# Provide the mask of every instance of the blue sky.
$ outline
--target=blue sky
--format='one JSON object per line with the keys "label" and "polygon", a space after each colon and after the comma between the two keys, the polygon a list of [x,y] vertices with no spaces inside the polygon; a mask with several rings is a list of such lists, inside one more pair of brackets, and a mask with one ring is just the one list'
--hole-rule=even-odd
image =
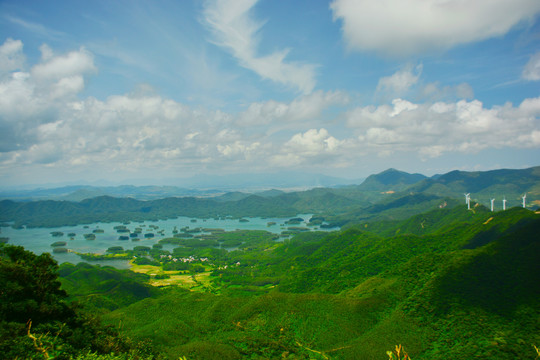
{"label": "blue sky", "polygon": [[358,179],[391,167],[431,175],[456,169],[477,170],[538,166],[540,157],[540,3],[536,0],[478,0],[471,3],[458,0],[334,0],[88,1],[0,1],[0,185],[11,185],[106,180],[120,183],[137,178],[179,178],[199,174],[263,173],[301,171]]}

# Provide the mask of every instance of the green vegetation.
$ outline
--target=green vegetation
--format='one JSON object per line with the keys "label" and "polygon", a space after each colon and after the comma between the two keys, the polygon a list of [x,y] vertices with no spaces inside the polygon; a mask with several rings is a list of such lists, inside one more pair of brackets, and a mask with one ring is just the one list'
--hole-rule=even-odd
{"label": "green vegetation", "polygon": [[[320,188],[299,192],[279,193],[274,196],[247,195],[218,198],[172,198],[144,201],[127,198],[117,198],[102,196],[77,202],[59,201],[14,202],[8,200],[0,201],[0,222],[14,222],[13,227],[50,227],[98,222],[121,222],[166,219],[182,216],[202,218],[222,218],[226,215],[248,222],[247,217],[290,217],[300,213],[311,213],[316,215],[313,225],[330,226],[341,226],[365,221],[404,220],[412,215],[422,213],[442,204],[451,208],[461,203],[463,192],[471,192],[473,201],[489,205],[489,198],[506,196],[512,206],[520,205],[520,195],[528,193],[528,205],[537,208],[540,203],[540,167],[520,170],[500,170],[484,172],[454,172],[431,178],[416,174],[408,174],[391,169],[379,174],[370,176],[360,185],[334,189]],[[121,225],[115,230],[126,233],[130,231],[126,225]],[[305,219],[293,219],[287,225],[297,225]]]}
{"label": "green vegetation", "polygon": [[67,244],[67,242],[65,241],[58,241],[53,243],[52,242],[51,247],[57,247],[66,246]]}
{"label": "green vegetation", "polygon": [[[513,180],[518,191],[538,188],[530,182],[539,172],[535,167],[518,180],[512,171],[490,174],[494,179],[478,174],[456,172],[432,178],[390,170],[372,177],[361,186],[276,194],[269,197],[234,194],[219,200],[190,198],[153,200],[142,203],[132,199],[98,198],[79,203],[35,203],[34,207],[57,207],[60,215],[69,208],[74,215],[69,219],[133,220],[178,215],[244,218],[265,214],[288,214],[283,238],[266,231],[227,231],[205,228],[175,228],[173,235],[152,246],[136,246],[131,250],[110,246],[105,254],[79,254],[86,259],[120,259],[132,263],[130,271],[101,266],[62,264],[59,268],[48,254],[37,256],[8,245],[0,245],[0,352],[8,358],[43,358],[41,349],[60,359],[137,359],[162,357],[168,359],[382,359],[518,359],[537,359],[540,340],[540,215],[518,207],[494,213],[475,201],[468,211],[461,198],[464,189],[474,186],[474,176],[480,180],[473,192],[507,188],[497,177]],[[21,224],[50,223],[51,219],[44,216],[9,218],[10,209],[1,221],[17,221]],[[151,236],[162,231],[156,226],[139,226],[133,233]],[[301,208],[317,214],[310,219],[294,218]],[[336,225],[343,226],[336,232],[306,231]],[[457,200],[438,190],[447,188],[461,197]],[[110,328],[83,312],[79,303]],[[129,231],[125,223],[116,229],[127,236]],[[3,202],[3,209],[14,206]],[[56,221],[67,221],[63,214]],[[16,208],[24,214],[24,205]]]}
{"label": "green vegetation", "polygon": [[5,359],[89,359],[89,353],[96,358],[113,353],[125,359],[150,358],[154,355],[147,342],[136,343],[120,334],[114,328],[101,325],[98,319],[82,311],[78,306],[67,301],[67,296],[58,279],[58,266],[49,254],[37,256],[19,247],[7,245],[0,245],[0,327],[0,352]]}
{"label": "green vegetation", "polygon": [[[518,207],[505,212],[492,213],[479,206],[473,212],[461,207],[437,209],[400,221],[360,223],[340,232],[303,232],[277,243],[270,233],[243,231],[211,233],[214,242],[241,241],[240,250],[230,251],[202,246],[190,247],[185,243],[170,253],[159,247],[136,246],[132,251],[112,247],[110,256],[136,256],[132,271],[78,264],[63,264],[59,269],[63,288],[71,295],[66,300],[83,302],[108,325],[121,325],[121,336],[130,338],[130,344],[151,340],[153,348],[161,355],[173,359],[180,357],[217,359],[258,358],[331,359],[381,359],[392,344],[403,343],[412,359],[535,358],[536,354],[531,344],[540,344],[538,313],[540,273],[537,268],[540,252],[537,236],[540,231],[540,216]],[[399,347],[386,355],[404,359],[406,353]],[[181,241],[206,241],[201,238],[169,238]]]}
{"label": "green vegetation", "polygon": [[213,271],[204,286],[184,283],[190,275],[171,275],[170,283],[192,289],[191,293],[172,286],[160,296],[138,302],[105,315],[106,322],[115,323],[121,320],[128,335],[136,339],[151,337],[160,351],[172,358],[183,355],[195,357],[226,358],[252,357],[277,358],[381,359],[391,343],[403,342],[412,359],[535,358],[534,349],[529,345],[540,341],[538,316],[540,274],[537,269],[540,249],[536,234],[540,232],[540,219],[533,213],[520,209],[493,214],[486,211],[472,212],[462,208],[452,210],[438,209],[409,221],[394,224],[395,228],[413,227],[412,223],[432,219],[431,228],[416,235],[403,229],[403,234],[386,237],[365,230],[364,226],[329,235],[324,233],[303,233],[281,243],[274,243],[244,251],[222,253],[212,259]]}

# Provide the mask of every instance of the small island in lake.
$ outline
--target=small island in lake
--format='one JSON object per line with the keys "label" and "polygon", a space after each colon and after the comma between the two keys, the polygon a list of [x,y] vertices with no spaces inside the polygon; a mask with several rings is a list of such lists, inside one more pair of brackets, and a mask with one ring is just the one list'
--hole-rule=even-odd
{"label": "small island in lake", "polygon": [[58,241],[53,243],[52,242],[51,247],[57,247],[66,246],[67,244],[67,242],[65,241]]}

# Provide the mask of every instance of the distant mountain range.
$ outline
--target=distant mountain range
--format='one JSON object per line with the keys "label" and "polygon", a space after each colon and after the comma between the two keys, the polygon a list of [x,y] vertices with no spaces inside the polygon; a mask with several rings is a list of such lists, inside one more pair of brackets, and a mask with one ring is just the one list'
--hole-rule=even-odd
{"label": "distant mountain range", "polygon": [[[207,217],[235,216],[285,217],[300,214],[318,214],[334,225],[342,226],[353,223],[380,220],[399,220],[438,207],[451,207],[465,203],[463,193],[470,193],[473,205],[482,204],[487,207],[493,197],[498,200],[494,210],[501,210],[500,200],[507,199],[507,208],[521,206],[521,196],[527,193],[527,207],[534,209],[540,207],[540,166],[521,170],[498,170],[483,172],[468,172],[456,171],[430,178],[420,174],[411,174],[393,169],[368,177],[362,184],[330,188],[324,187],[301,191],[268,190],[253,194],[245,192],[231,192],[223,194],[166,187],[132,187],[56,189],[59,201],[48,200],[17,202],[10,200],[0,201],[0,222],[15,222],[17,226],[51,227],[69,224],[89,223],[99,221],[120,221],[163,219],[181,216],[208,218]],[[109,195],[87,198],[79,202],[65,199],[96,195],[100,192],[114,192],[115,197]]]}
{"label": "distant mountain range", "polygon": [[334,187],[360,183],[364,179],[352,180],[318,174],[314,174],[293,172],[292,173],[258,174],[243,174],[216,176],[212,175],[199,175],[188,178],[174,180],[170,179],[165,182],[181,184],[177,186],[169,185],[137,186],[129,185],[109,186],[73,185],[58,187],[39,187],[32,189],[0,189],[0,199],[7,199],[24,201],[33,200],[55,200],[78,201],[100,196],[129,197],[141,200],[147,200],[171,197],[184,197],[188,196],[201,197],[211,197],[229,192],[236,192],[241,191],[247,194],[257,193],[263,196],[271,196],[272,192],[265,194],[265,192],[274,189],[280,189],[290,191],[304,190],[317,187]]}
{"label": "distant mountain range", "polygon": [[527,203],[536,202],[537,206],[540,195],[540,166],[524,169],[503,169],[480,172],[452,171],[445,174],[429,177],[419,174],[411,174],[393,169],[389,169],[381,173],[370,176],[357,188],[364,191],[393,193],[395,192],[421,193],[445,197],[461,198],[466,193],[470,193],[472,201],[489,204],[491,198],[495,198],[498,204],[505,198],[514,205],[521,202],[521,196],[527,193]]}
{"label": "distant mountain range", "polygon": [[[378,199],[381,193],[389,194],[402,192],[430,194],[440,196],[462,197],[464,193],[470,193],[473,201],[488,203],[494,197],[499,204],[505,196],[508,201],[517,202],[524,193],[534,197],[540,194],[540,166],[526,169],[503,169],[480,172],[452,171],[445,174],[430,177],[416,173],[412,174],[394,169],[389,169],[377,174],[371,175],[364,180],[357,180],[355,186],[353,180],[344,179],[315,174],[290,173],[288,177],[281,174],[267,174],[212,176],[198,176],[183,180],[183,187],[175,186],[135,186],[131,185],[109,186],[76,185],[54,188],[40,188],[29,190],[0,190],[0,199],[9,199],[18,201],[51,200],[80,201],[100,196],[127,197],[143,200],[148,200],[172,197],[213,197],[220,201],[232,201],[239,200],[254,194],[264,197],[280,196],[285,192],[302,191],[315,188],[326,188],[343,189],[338,194],[362,191],[361,199],[373,201]],[[530,197],[529,202],[537,200]]]}
{"label": "distant mountain range", "polygon": [[459,197],[466,193],[471,193],[471,199],[482,202],[489,202],[489,198],[495,198],[499,203],[505,196],[508,201],[520,200],[521,196],[526,193],[530,201],[538,200],[538,195],[540,195],[540,166],[526,169],[516,170],[504,169],[480,172],[453,171],[435,178],[431,178],[425,179],[411,186],[408,190],[415,192],[421,192],[440,195]]}
{"label": "distant mountain range", "polygon": [[136,186],[128,185],[100,187],[87,185],[78,185],[74,186],[67,186],[56,188],[41,188],[30,190],[8,190],[0,191],[0,198],[25,201],[32,200],[53,200],[80,201],[91,198],[102,196],[127,197],[145,200],[156,199],[170,197],[179,197],[194,196],[198,197],[209,196],[214,196],[224,192],[216,190],[200,190],[176,187],[174,186]]}

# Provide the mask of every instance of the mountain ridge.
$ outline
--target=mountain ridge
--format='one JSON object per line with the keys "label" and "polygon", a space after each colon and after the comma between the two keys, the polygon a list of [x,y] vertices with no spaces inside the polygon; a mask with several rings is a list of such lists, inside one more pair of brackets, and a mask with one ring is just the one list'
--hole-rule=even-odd
{"label": "mountain ridge", "polygon": [[[105,195],[76,202],[51,200],[20,202],[5,200],[0,201],[0,222],[15,222],[17,226],[25,225],[37,227],[44,226],[53,227],[67,224],[88,223],[99,221],[120,221],[174,218],[180,216],[203,217],[231,216],[288,217],[303,213],[320,214],[335,225],[341,226],[347,223],[369,220],[398,220],[440,206],[454,206],[462,202],[463,192],[470,192],[473,204],[479,203],[488,206],[495,190],[500,194],[505,194],[508,208],[521,205],[520,196],[527,192],[527,205],[532,209],[540,205],[540,166],[527,169],[515,170],[502,169],[485,172],[467,172],[453,171],[439,176],[435,179],[391,169],[372,176],[365,181],[366,185],[331,188],[315,188],[303,191],[287,192],[276,190],[253,194],[247,193],[229,193],[216,197],[170,197],[146,200]],[[397,190],[388,191],[389,187]],[[502,200],[498,194],[498,201]]]}

